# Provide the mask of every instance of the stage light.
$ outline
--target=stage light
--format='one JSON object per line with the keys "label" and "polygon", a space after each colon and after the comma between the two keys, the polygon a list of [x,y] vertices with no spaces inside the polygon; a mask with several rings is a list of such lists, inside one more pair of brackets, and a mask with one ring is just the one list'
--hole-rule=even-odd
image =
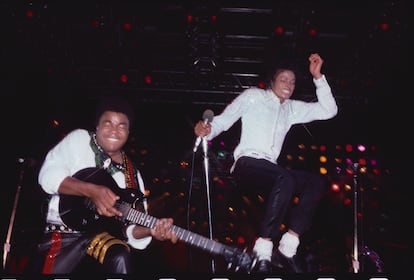
{"label": "stage light", "polygon": [[223,151],[218,151],[217,155],[219,159],[225,159],[226,157],[226,153]]}
{"label": "stage light", "polygon": [[266,83],[265,82],[261,80],[261,81],[258,82],[257,86],[262,89],[265,89],[266,87]]}
{"label": "stage light", "polygon": [[216,15],[212,15],[211,17],[211,21],[212,23],[216,23],[217,21],[217,16]]}
{"label": "stage light", "polygon": [[356,146],[358,147],[357,148],[360,152],[364,152],[366,149],[366,147],[364,145],[360,144]]}
{"label": "stage light", "polygon": [[340,184],[336,182],[332,182],[331,184],[331,188],[330,188],[332,192],[340,192],[341,188],[340,189]]}
{"label": "stage light", "polygon": [[280,26],[276,26],[274,29],[274,34],[280,36],[284,35],[285,34],[285,30],[282,26],[278,25]]}
{"label": "stage light", "polygon": [[242,245],[246,244],[246,241],[244,237],[242,236],[238,236],[236,240],[236,242],[238,245]]}
{"label": "stage light", "polygon": [[314,28],[310,28],[308,31],[308,35],[311,37],[316,37],[318,34],[317,30]]}
{"label": "stage light", "polygon": [[327,167],[320,167],[319,170],[320,174],[325,175],[328,173],[328,172],[326,168]]}
{"label": "stage light", "polygon": [[152,82],[152,77],[149,75],[145,75],[144,78],[144,83],[148,85],[151,85],[153,81]]}
{"label": "stage light", "polygon": [[121,83],[126,84],[128,81],[128,76],[125,74],[121,74],[120,79],[119,79]]}
{"label": "stage light", "polygon": [[192,23],[194,19],[193,15],[190,14],[186,16],[187,23]]}
{"label": "stage light", "polygon": [[91,22],[91,26],[94,28],[103,28],[105,25],[104,18],[105,17],[101,16],[99,18],[94,20]]}
{"label": "stage light", "polygon": [[388,31],[390,28],[390,26],[388,22],[383,22],[379,24],[380,30],[384,31]]}
{"label": "stage light", "polygon": [[58,120],[54,119],[53,121],[52,119],[52,125],[53,127],[57,127],[60,126],[60,122]]}
{"label": "stage light", "polygon": [[99,21],[97,20],[93,20],[91,24],[92,27],[94,28],[98,28],[99,26]]}
{"label": "stage light", "polygon": [[360,158],[358,161],[359,164],[365,166],[367,165],[367,160],[364,158]]}
{"label": "stage light", "polygon": [[132,29],[132,24],[129,22],[124,22],[122,26],[124,30],[131,31]]}
{"label": "stage light", "polygon": [[32,19],[34,16],[34,12],[31,10],[27,10],[25,14],[26,18]]}

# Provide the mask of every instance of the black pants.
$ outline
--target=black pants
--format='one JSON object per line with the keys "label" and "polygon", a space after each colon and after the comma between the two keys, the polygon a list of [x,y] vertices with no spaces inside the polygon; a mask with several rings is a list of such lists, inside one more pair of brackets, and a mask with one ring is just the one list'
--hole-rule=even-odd
{"label": "black pants", "polygon": [[[300,170],[289,170],[279,165],[275,164],[263,159],[258,159],[247,157],[240,157],[237,162],[233,173],[238,187],[240,187],[243,193],[252,196],[263,195],[265,200],[265,207],[262,220],[261,220],[259,236],[265,238],[274,238],[281,234],[280,227],[284,222],[288,228],[299,234],[303,234],[310,226],[312,217],[315,210],[324,194],[327,189],[327,181],[322,175]],[[299,203],[293,205],[293,199],[296,195],[299,199]]]}
{"label": "black pants", "polygon": [[[134,273],[133,269],[130,250],[126,245],[120,244],[116,244],[108,248],[102,263],[92,256],[87,254],[87,250],[96,234],[72,233],[54,233],[50,232],[45,234],[44,239],[39,244],[37,250],[33,255],[24,273],[43,274],[64,274],[82,272],[86,271],[94,273],[110,273],[121,274]],[[49,260],[53,257],[53,261]]]}

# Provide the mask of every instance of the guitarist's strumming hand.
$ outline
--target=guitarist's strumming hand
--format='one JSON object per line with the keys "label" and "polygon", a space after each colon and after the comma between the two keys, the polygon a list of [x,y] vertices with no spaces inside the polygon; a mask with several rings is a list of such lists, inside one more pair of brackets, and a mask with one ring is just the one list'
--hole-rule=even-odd
{"label": "guitarist's strumming hand", "polygon": [[121,198],[112,191],[112,190],[105,186],[101,185],[97,185],[93,184],[95,186],[91,190],[89,197],[96,206],[96,211],[101,215],[109,217],[122,216],[122,212],[119,211],[115,206],[116,201]]}
{"label": "guitarist's strumming hand", "polygon": [[96,207],[96,212],[100,215],[110,217],[118,216],[122,216],[122,212],[119,211],[115,206],[116,202],[120,199],[120,196],[115,193],[110,189],[112,188],[106,186],[101,183],[95,183],[68,176],[61,183],[59,187],[59,193],[61,194],[81,196],[89,198],[93,203]]}

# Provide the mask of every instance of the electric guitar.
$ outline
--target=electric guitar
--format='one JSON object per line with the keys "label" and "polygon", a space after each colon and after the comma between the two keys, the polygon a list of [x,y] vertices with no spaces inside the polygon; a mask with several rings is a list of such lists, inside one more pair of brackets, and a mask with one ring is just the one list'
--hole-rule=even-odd
{"label": "electric guitar", "polygon": [[[142,211],[135,209],[137,205],[141,205],[140,201],[143,199],[143,195],[135,189],[121,189],[109,173],[103,168],[96,168],[95,167],[82,169],[72,176],[84,181],[107,186],[120,197],[116,204],[116,208],[124,214],[120,217],[108,217],[99,215],[93,202],[88,198],[71,195],[60,195],[59,211],[63,221],[67,226],[77,230],[86,230],[98,227],[106,228],[123,228],[123,225],[132,224],[136,224],[153,229],[157,223],[158,219]],[[256,262],[256,258],[244,250],[223,244],[203,236],[173,225],[171,229],[175,232],[179,240],[208,252],[214,255],[221,255],[228,262],[228,269],[250,273]]]}

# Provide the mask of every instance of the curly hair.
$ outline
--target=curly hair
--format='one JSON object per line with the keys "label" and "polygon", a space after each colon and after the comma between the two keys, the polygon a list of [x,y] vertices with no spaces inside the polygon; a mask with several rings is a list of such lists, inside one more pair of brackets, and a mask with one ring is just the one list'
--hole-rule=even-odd
{"label": "curly hair", "polygon": [[131,127],[134,121],[135,115],[135,114],[133,109],[128,101],[124,98],[120,96],[105,96],[100,99],[97,105],[96,110],[95,121],[95,125],[98,125],[100,117],[101,117],[104,112],[109,111],[117,112],[122,113],[126,115],[130,123]]}

